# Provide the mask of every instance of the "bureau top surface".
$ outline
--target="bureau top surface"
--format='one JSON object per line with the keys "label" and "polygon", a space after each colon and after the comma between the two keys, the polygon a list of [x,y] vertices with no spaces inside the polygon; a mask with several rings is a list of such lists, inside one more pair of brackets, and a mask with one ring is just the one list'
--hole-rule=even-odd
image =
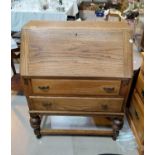
{"label": "bureau top surface", "polygon": [[65,77],[109,77],[130,78],[132,75],[132,44],[128,42],[131,38],[131,30],[126,23],[118,22],[74,22],[76,21],[68,22],[60,22],[36,21],[32,21],[24,26],[22,30],[21,57],[21,66],[20,71],[22,76],[30,76]]}

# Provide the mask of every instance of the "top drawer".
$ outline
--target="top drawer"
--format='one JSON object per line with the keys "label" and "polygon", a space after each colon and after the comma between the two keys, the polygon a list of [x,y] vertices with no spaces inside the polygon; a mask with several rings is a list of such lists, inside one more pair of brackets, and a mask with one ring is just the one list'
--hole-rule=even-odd
{"label": "top drawer", "polygon": [[117,80],[67,80],[61,79],[57,80],[53,79],[32,79],[32,90],[34,94],[49,94],[58,95],[56,94],[63,95],[119,95],[120,85],[121,85],[121,81]]}

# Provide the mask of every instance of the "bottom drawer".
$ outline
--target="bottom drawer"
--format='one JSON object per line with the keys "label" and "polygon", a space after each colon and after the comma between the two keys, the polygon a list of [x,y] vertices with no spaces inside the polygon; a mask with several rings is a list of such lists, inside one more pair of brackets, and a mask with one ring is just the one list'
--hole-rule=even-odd
{"label": "bottom drawer", "polygon": [[98,111],[103,112],[101,111],[108,112],[121,112],[122,108],[123,100],[123,98],[88,98],[70,97],[30,97],[30,110],[49,111],[88,111]]}

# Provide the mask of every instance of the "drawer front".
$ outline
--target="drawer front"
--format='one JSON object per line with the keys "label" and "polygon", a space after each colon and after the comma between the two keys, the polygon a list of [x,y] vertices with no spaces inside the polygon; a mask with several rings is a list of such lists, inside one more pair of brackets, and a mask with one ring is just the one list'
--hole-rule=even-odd
{"label": "drawer front", "polygon": [[142,73],[142,77],[144,77],[144,57],[143,55],[143,60],[140,70],[141,75]]}
{"label": "drawer front", "polygon": [[144,139],[144,114],[142,110],[141,109],[139,101],[138,97],[137,95],[139,94],[134,93],[134,96],[132,97],[131,104],[129,110],[133,120],[133,122],[135,126],[138,136],[141,141],[141,143]]}
{"label": "drawer front", "polygon": [[108,112],[121,112],[123,102],[123,98],[88,98],[70,97],[30,97],[30,108],[31,110],[50,111],[83,111],[96,112],[94,111],[103,112],[101,111]]}
{"label": "drawer front", "polygon": [[111,80],[113,81],[105,80],[63,80],[59,79],[61,80],[36,79],[32,79],[32,89],[34,94],[49,94],[58,95],[56,94],[63,95],[119,95],[119,93],[121,81],[117,80]]}
{"label": "drawer front", "polygon": [[142,79],[144,79],[144,69],[143,71],[141,67],[139,74],[141,74]]}
{"label": "drawer front", "polygon": [[141,74],[139,74],[137,81],[136,88],[140,96],[140,97],[144,103],[144,81]]}

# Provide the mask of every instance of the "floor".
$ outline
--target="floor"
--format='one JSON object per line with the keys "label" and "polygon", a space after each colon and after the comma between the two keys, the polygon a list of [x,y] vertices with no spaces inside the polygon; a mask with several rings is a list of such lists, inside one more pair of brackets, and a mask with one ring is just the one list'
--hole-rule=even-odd
{"label": "floor", "polygon": [[[112,138],[108,137],[91,137],[83,136],[85,137],[75,136],[45,136],[40,139],[37,139],[34,134],[32,128],[30,127],[29,120],[28,108],[27,105],[26,98],[20,94],[17,94],[17,92],[12,91],[11,105],[12,109],[11,111],[12,127],[11,131],[12,135],[11,141],[12,147],[11,154],[14,155],[97,155],[107,153],[112,153],[126,155],[138,155],[138,153],[136,149],[136,143],[133,135],[127,123],[127,121],[124,122],[126,122],[122,131],[121,131],[117,141],[113,141]],[[18,63],[16,66],[18,73],[18,67],[19,69]]]}

